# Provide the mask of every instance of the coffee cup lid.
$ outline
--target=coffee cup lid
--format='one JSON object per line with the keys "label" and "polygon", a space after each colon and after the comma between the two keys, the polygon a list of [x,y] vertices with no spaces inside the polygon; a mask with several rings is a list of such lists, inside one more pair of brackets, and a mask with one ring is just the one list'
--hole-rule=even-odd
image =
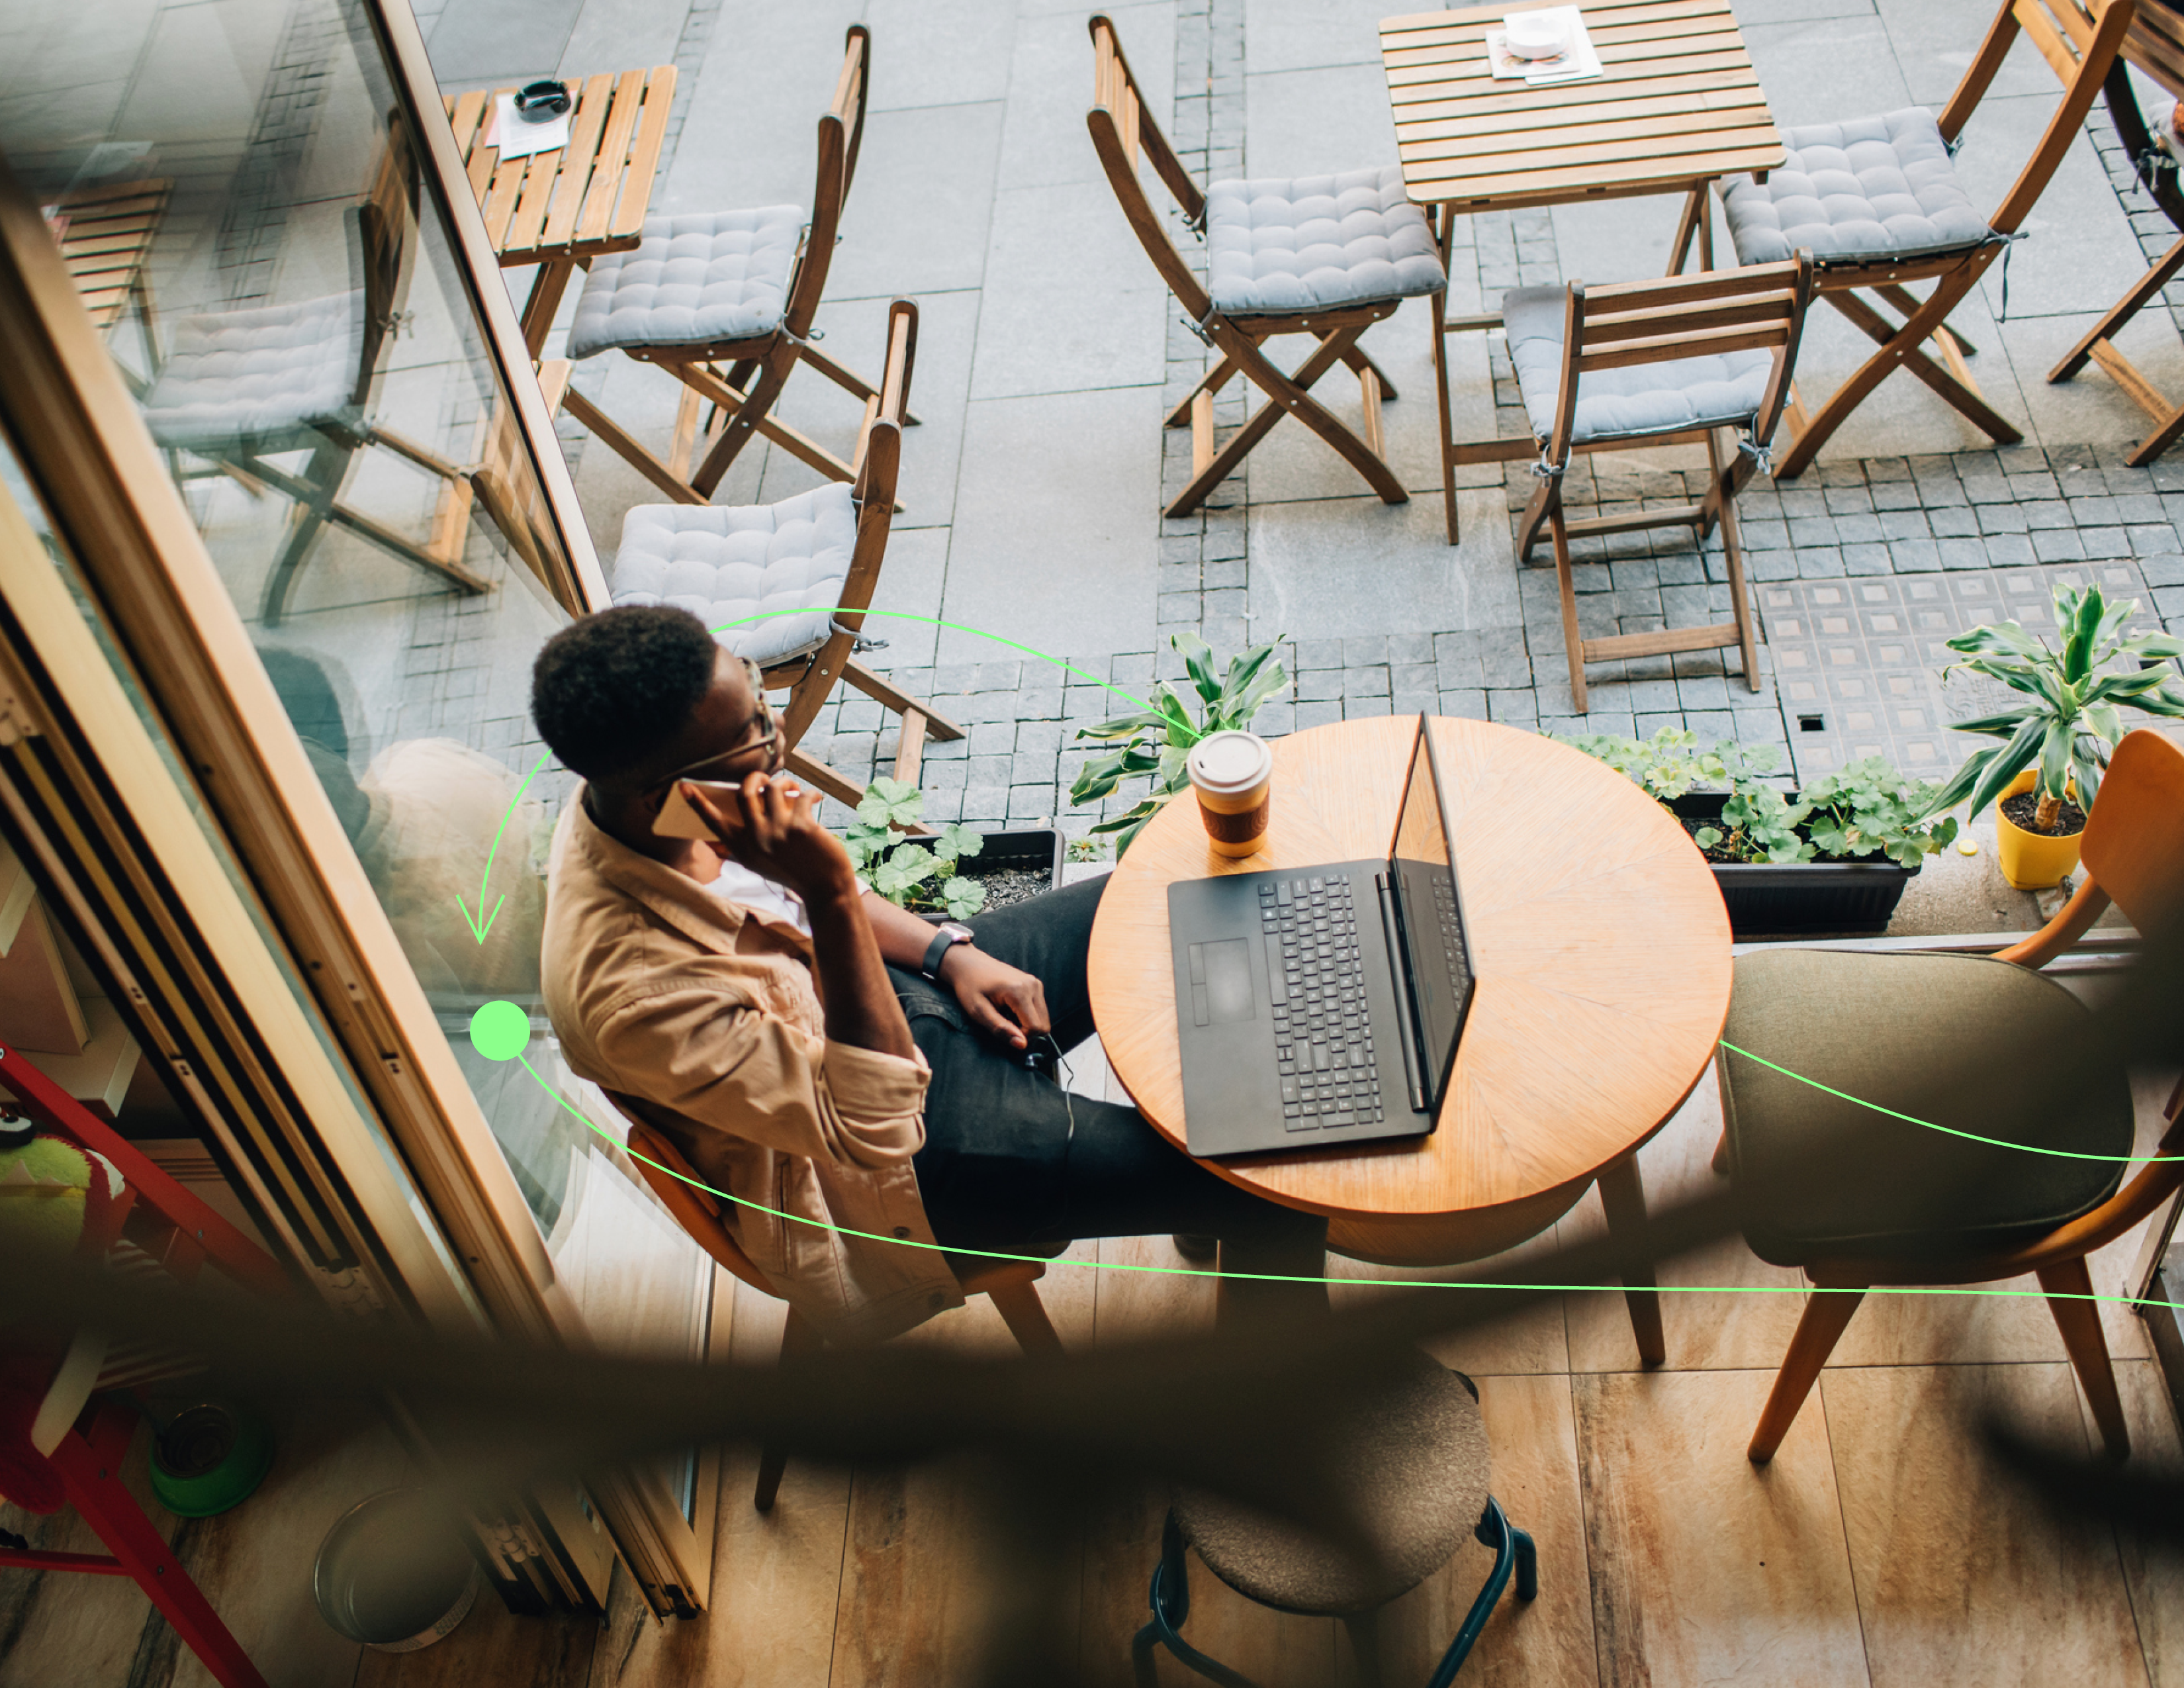
{"label": "coffee cup lid", "polygon": [[1248,791],[1272,772],[1272,752],[1266,742],[1255,734],[1240,731],[1225,731],[1204,737],[1190,751],[1187,762],[1189,775],[1195,786],[1218,795]]}

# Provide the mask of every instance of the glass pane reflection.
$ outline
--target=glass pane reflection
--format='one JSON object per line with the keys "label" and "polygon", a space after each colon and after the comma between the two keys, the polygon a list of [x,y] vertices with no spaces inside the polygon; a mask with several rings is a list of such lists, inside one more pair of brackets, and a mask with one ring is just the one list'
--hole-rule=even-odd
{"label": "glass pane reflection", "polygon": [[[448,234],[421,181],[422,148],[403,116],[361,0],[84,0],[70,7],[17,9],[0,78],[0,148],[38,200],[313,765],[501,1145],[564,1279],[591,1288],[577,1300],[602,1340],[702,1349],[711,1265],[632,1178],[613,1111],[562,1073],[537,1009],[545,844],[570,782],[545,761],[527,721],[528,664],[566,615],[543,582],[566,568]],[[469,1014],[493,998],[534,1011],[533,1065],[580,1098],[608,1135],[588,1130],[518,1067],[483,1063],[468,1045]]]}

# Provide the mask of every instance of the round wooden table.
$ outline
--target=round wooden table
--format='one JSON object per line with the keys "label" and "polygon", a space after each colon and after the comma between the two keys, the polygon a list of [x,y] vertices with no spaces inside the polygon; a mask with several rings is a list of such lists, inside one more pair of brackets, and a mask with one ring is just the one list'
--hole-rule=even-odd
{"label": "round wooden table", "polygon": [[[1625,777],[1576,750],[1534,733],[1477,721],[1434,717],[1429,725],[1457,823],[1452,839],[1478,988],[1433,1134],[1353,1152],[1274,1153],[1204,1163],[1224,1178],[1269,1199],[1329,1216],[1330,1248],[1359,1260],[1401,1266],[1445,1264],[1493,1255],[1544,1230],[1598,1182],[1613,1238],[1633,1254],[1624,1279],[1641,1356],[1658,1363],[1663,1349],[1651,1271],[1640,1262],[1646,1209],[1635,1153],[1680,1107],[1707,1067],[1725,1019],[1731,981],[1730,934],[1724,904],[1703,859],[1677,822]],[[1239,861],[1212,854],[1188,791],[1173,800],[1141,832],[1113,874],[1095,921],[1089,957],[1091,1007],[1110,1063],[1149,1121],[1179,1149],[1187,1145],[1166,895],[1172,881],[1385,855],[1418,718],[1400,716],[1325,725],[1275,740],[1273,823],[1262,852]]]}

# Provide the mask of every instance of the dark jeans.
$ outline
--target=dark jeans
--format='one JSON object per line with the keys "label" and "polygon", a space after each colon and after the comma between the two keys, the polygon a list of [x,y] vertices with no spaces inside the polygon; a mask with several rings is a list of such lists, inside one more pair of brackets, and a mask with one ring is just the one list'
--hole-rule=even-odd
{"label": "dark jeans", "polygon": [[[1323,1217],[1263,1201],[1223,1179],[1163,1140],[1136,1109],[1070,1094],[972,1028],[950,991],[907,971],[889,969],[916,1042],[933,1069],[926,1109],[927,1144],[914,1159],[922,1200],[937,1240],[956,1248],[1021,1251],[1080,1239],[1182,1232],[1219,1237],[1228,1270],[1321,1277],[1327,1232]],[[972,922],[978,949],[1041,979],[1056,1045],[1067,1052],[1094,1033],[1085,967],[1091,928],[1105,877],[1061,889]],[[976,1256],[959,1262],[960,1270],[976,1267]]]}

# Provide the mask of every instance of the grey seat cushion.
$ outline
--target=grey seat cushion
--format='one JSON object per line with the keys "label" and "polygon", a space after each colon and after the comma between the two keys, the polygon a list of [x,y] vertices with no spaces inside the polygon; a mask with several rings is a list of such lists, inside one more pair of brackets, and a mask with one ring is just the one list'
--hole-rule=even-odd
{"label": "grey seat cushion", "polygon": [[[635,506],[628,511],[608,582],[615,604],[674,604],[698,615],[728,649],[766,666],[816,649],[823,642],[851,564],[856,534],[856,511],[850,489],[845,483],[833,482],[768,506],[720,507],[671,504]],[[809,609],[805,615],[776,615],[738,627],[726,627],[756,614]]]}
{"label": "grey seat cushion", "polygon": [[365,306],[361,289],[297,303],[180,317],[175,322],[171,347],[159,378],[142,399],[142,412],[153,437],[162,446],[209,452],[276,438],[342,413],[354,398],[359,382]]}
{"label": "grey seat cushion", "polygon": [[1209,1493],[1178,1489],[1173,1503],[1182,1532],[1214,1575],[1256,1602],[1286,1611],[1312,1613],[1362,1613],[1408,1591],[1444,1564],[1481,1521],[1490,1485],[1490,1451],[1475,1394],[1464,1379],[1417,1350],[1405,1350],[1359,1389],[1353,1402],[1314,1426],[1330,1466],[1326,1474],[1362,1526],[1371,1552],[1365,1557],[1337,1547],[1300,1526]]}
{"label": "grey seat cushion", "polygon": [[571,324],[568,353],[579,359],[610,349],[635,346],[700,346],[758,337],[775,331],[783,318],[791,276],[805,219],[802,207],[781,204],[749,210],[647,217],[638,248],[593,259]]}
{"label": "grey seat cushion", "polygon": [[1208,190],[1205,220],[1211,296],[1214,308],[1225,315],[1282,315],[1435,293],[1447,285],[1424,213],[1406,196],[1400,168],[1391,166],[1329,175],[1215,182]]}
{"label": "grey seat cushion", "polygon": [[[2064,1056],[2085,1035],[2089,1011],[2064,986],[2023,967],[1984,957],[1780,949],[1739,956],[1724,1041],[1838,1090],[1924,1122],[2037,1147],[2118,1157],[2131,1153],[2135,1127],[2128,1080],[2120,1070],[2078,1085],[2069,1106],[2023,1118],[2007,1105],[2043,1061]],[[2126,1167],[2115,1162],[2072,1159],[1976,1142],[1855,1106],[1724,1049],[1716,1063],[1731,1161],[1747,1241],[1762,1258],[1786,1266],[1841,1254],[1908,1259],[1970,1256],[2025,1241],[2094,1208],[2118,1188]]]}
{"label": "grey seat cushion", "polygon": [[1819,264],[1903,258],[1976,247],[1994,234],[1963,187],[1932,114],[1921,107],[1845,122],[1785,129],[1786,162],[1762,184],[1747,175],[1729,178],[1724,185],[1726,214],[1738,259],[1747,265],[1786,260],[1799,250],[1809,250]]}
{"label": "grey seat cushion", "polygon": [[[1752,425],[1763,398],[1774,355],[1763,350],[1745,350],[1584,373],[1580,379],[1574,437],[1576,442],[1652,435],[1702,426]],[[1560,287],[1515,289],[1503,297],[1502,311],[1510,353],[1530,426],[1544,440],[1555,425],[1563,370],[1567,292]]]}

